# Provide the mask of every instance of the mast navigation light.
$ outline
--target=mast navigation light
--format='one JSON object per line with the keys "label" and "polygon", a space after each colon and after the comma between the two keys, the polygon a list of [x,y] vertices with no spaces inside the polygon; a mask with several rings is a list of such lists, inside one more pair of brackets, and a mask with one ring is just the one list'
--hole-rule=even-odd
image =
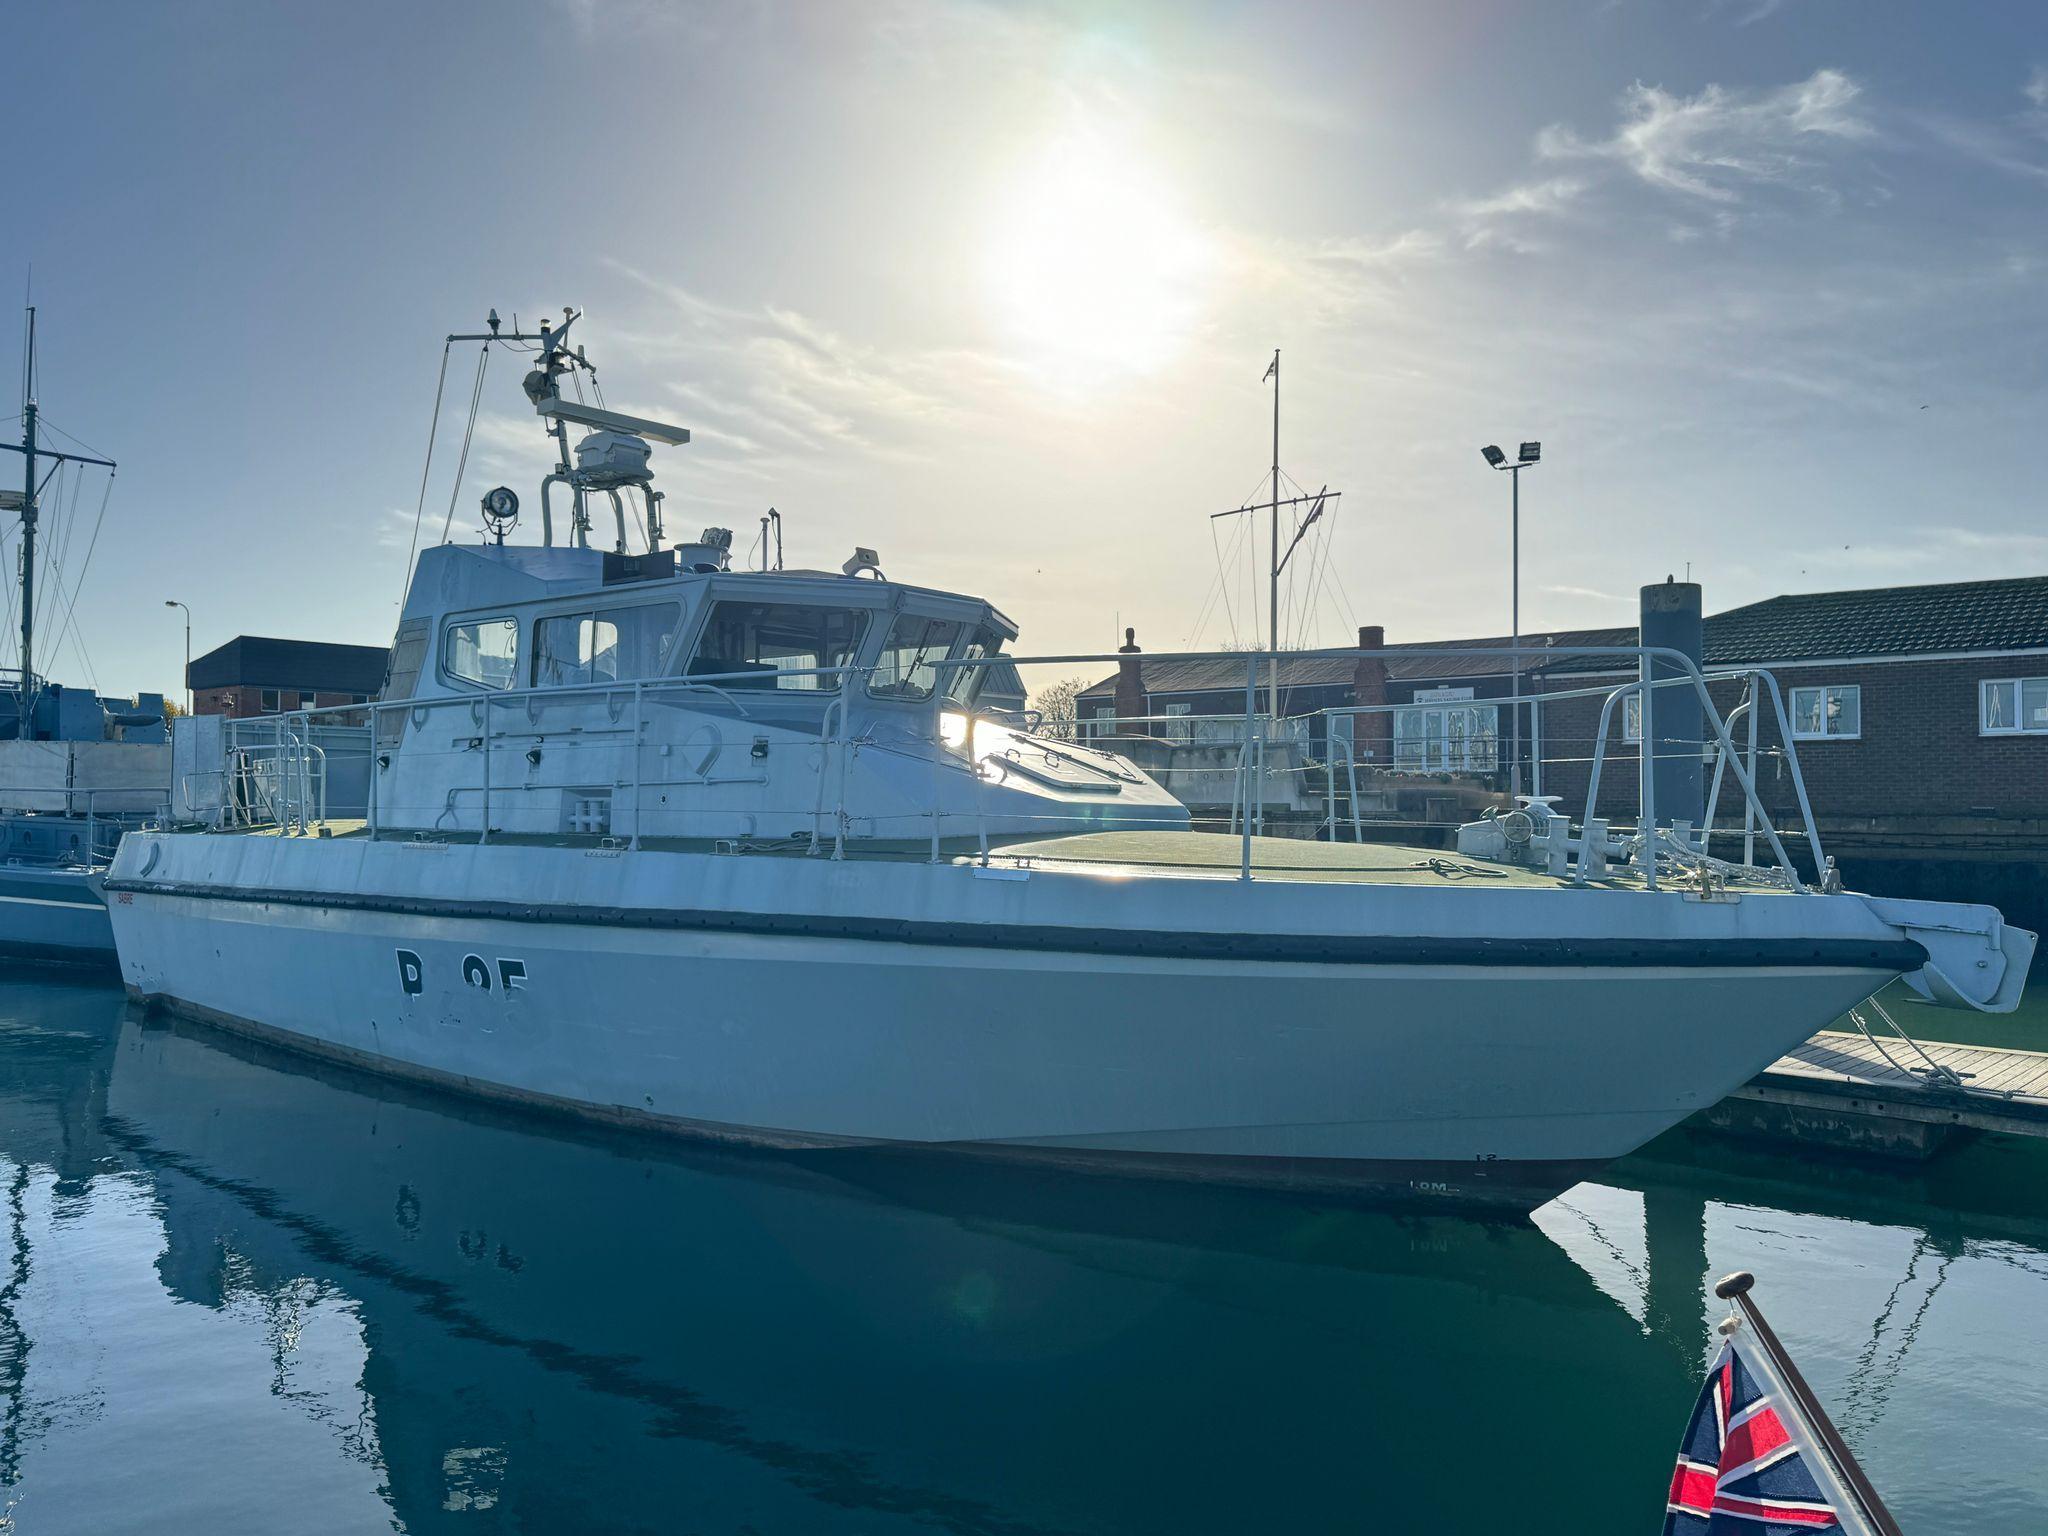
{"label": "mast navigation light", "polygon": [[1541,448],[1540,442],[1526,441],[1520,444],[1518,456],[1518,461],[1523,464],[1533,464],[1538,462],[1540,458]]}
{"label": "mast navigation light", "polygon": [[1488,445],[1481,450],[1486,462],[1496,468],[1501,468],[1505,463],[1506,457],[1502,450],[1496,445]]}

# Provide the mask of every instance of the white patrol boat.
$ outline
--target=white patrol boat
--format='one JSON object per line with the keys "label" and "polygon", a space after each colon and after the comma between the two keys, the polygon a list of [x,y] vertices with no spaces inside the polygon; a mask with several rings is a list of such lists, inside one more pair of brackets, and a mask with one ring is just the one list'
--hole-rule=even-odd
{"label": "white patrol boat", "polygon": [[[1044,735],[1022,705],[1011,622],[983,600],[886,580],[868,550],[834,573],[775,569],[732,570],[724,534],[667,547],[647,447],[688,433],[563,398],[563,377],[590,366],[559,329],[482,340],[540,348],[526,391],[561,450],[542,491],[542,545],[505,543],[517,498],[503,488],[484,499],[495,542],[428,549],[418,563],[383,692],[361,734],[371,785],[366,819],[323,816],[311,711],[279,719],[260,774],[236,770],[216,828],[129,834],[106,884],[128,989],[184,1014],[368,1068],[606,1121],[788,1148],[891,1147],[1034,1160],[1093,1170],[1530,1208],[1708,1104],[1897,975],[1957,1006],[2004,1010],[2016,1003],[2034,943],[1988,908],[1880,900],[1801,885],[1695,668],[1665,651],[1656,663],[1698,693],[1774,861],[1766,869],[1713,861],[1683,827],[1623,837],[1589,814],[1580,824],[1541,807],[1471,829],[1460,856],[1191,831],[1186,811],[1124,755]],[[611,501],[616,548],[591,548],[591,506]],[[1259,772],[1261,721],[1247,708],[1246,777]],[[644,520],[646,554],[626,554],[628,509]],[[567,542],[554,542],[554,488],[566,491]],[[567,424],[594,428],[572,452]]]}

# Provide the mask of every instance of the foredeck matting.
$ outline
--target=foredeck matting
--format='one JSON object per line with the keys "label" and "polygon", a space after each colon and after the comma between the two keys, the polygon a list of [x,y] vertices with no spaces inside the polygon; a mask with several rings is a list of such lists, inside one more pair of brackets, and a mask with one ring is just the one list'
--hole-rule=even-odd
{"label": "foredeck matting", "polygon": [[[1440,849],[1390,843],[1322,842],[1256,835],[1249,841],[1252,873],[1294,880],[1439,885],[1449,882],[1488,886],[1556,887],[1566,883],[1539,870],[1481,860]],[[1092,832],[1010,843],[993,851],[997,860],[1196,873],[1235,874],[1242,869],[1245,851],[1242,837],[1222,833],[1165,829]],[[1640,884],[1632,876],[1620,875],[1600,884]]]}
{"label": "foredeck matting", "polygon": [[1912,1046],[1882,1032],[1873,1041],[1856,1032],[1824,1031],[1785,1055],[1738,1093],[1740,1097],[1871,1105],[1873,1112],[2048,1137],[2048,1052],[1929,1041],[1918,1042],[1927,1059],[1958,1074],[1962,1086],[1934,1081],[1910,1068],[1927,1066]]}

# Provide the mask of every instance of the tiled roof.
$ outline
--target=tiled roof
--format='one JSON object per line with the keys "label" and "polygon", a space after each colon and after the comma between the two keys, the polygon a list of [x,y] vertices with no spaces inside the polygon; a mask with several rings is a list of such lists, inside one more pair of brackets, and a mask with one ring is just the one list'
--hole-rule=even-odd
{"label": "tiled roof", "polygon": [[[1994,580],[1784,595],[1706,617],[1705,660],[1709,665],[1776,664],[1822,659],[2048,649],[2048,575]],[[1209,692],[1243,687],[1244,663],[1227,659],[1219,661],[1145,661],[1142,672],[1148,693]],[[1389,677],[1396,680],[1503,675],[1510,669],[1469,657],[1403,656],[1389,656]],[[1279,678],[1283,688],[1349,683],[1355,661],[1341,657],[1282,658]],[[1638,632],[1633,626],[1555,632],[1525,637],[1525,642],[1552,646],[1634,646]],[[1621,670],[1629,664],[1610,658],[1529,658],[1523,667],[1553,673]],[[1445,648],[1482,649],[1508,646],[1507,636],[1433,642]],[[1085,698],[1113,696],[1114,675],[1086,689]],[[1416,647],[1399,644],[1388,649],[1396,653]]]}
{"label": "tiled roof", "polygon": [[[1468,656],[1406,655],[1402,652],[1440,648],[1479,649],[1508,648],[1513,637],[1497,636],[1388,646],[1388,675],[1393,680],[1418,681],[1434,678],[1506,675],[1512,670],[1506,657],[1495,663]],[[1214,660],[1141,660],[1141,674],[1146,692],[1152,695],[1240,690],[1244,687],[1246,662],[1228,657]],[[1282,656],[1278,667],[1281,688],[1350,685],[1357,664],[1352,656]],[[1559,631],[1522,637],[1524,646],[1560,644],[1634,644],[1634,630]],[[1086,689],[1080,697],[1094,699],[1113,696],[1116,679],[1114,673]],[[1541,656],[1524,656],[1523,669],[1530,672],[1542,664]],[[1266,670],[1261,666],[1258,685],[1266,686]]]}
{"label": "tiled roof", "polygon": [[[1707,665],[1781,664],[1832,659],[2048,649],[2048,576],[1784,595],[1706,617],[1704,659]],[[1554,672],[1589,672],[1613,669],[1594,658],[1561,661],[1547,670]],[[1625,644],[1633,644],[1634,629],[1623,631]]]}
{"label": "tiled roof", "polygon": [[1706,621],[1708,662],[1764,662],[1956,652],[2022,650],[2048,647],[2048,576],[1780,596],[1712,616]]}
{"label": "tiled roof", "polygon": [[388,652],[382,647],[252,636],[240,636],[191,661],[187,684],[196,689],[242,686],[288,687],[321,692],[376,694],[383,684]]}

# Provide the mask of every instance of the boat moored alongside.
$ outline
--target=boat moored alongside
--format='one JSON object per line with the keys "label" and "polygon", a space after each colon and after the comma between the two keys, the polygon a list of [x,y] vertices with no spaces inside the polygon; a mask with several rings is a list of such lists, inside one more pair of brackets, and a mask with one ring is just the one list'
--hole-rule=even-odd
{"label": "boat moored alongside", "polygon": [[[1634,838],[1536,806],[1512,834],[1472,828],[1465,853],[1291,842],[1189,830],[1187,812],[1126,757],[1051,735],[1021,705],[1015,625],[973,596],[887,581],[870,550],[837,572],[734,571],[716,529],[694,543],[663,548],[644,444],[628,453],[617,438],[645,428],[663,442],[682,432],[561,399],[568,326],[530,339],[542,349],[527,393],[562,448],[543,494],[550,540],[537,549],[505,543],[508,491],[485,500],[498,542],[430,549],[420,559],[393,650],[391,678],[362,730],[369,815],[324,821],[309,810],[310,759],[268,758],[265,804],[224,809],[222,826],[131,834],[106,882],[126,986],[140,998],[322,1056],[503,1100],[642,1127],[788,1148],[899,1147],[1110,1172],[1529,1209],[1742,1084],[1771,1060],[1897,976],[1954,1006],[2003,1010],[2017,1002],[2033,937],[1986,908],[1884,901],[1808,886],[1795,875],[1695,667],[1656,655],[1669,684],[1696,687],[1773,856],[1770,866],[1732,866],[1650,819]],[[593,499],[618,508],[618,547],[590,549]],[[637,492],[650,548],[628,555],[622,498]],[[570,492],[570,543],[553,543],[549,489]],[[1244,773],[1258,771],[1257,706],[1248,704]],[[315,711],[280,722],[279,742],[308,737]],[[572,456],[565,421],[596,429]]]}

